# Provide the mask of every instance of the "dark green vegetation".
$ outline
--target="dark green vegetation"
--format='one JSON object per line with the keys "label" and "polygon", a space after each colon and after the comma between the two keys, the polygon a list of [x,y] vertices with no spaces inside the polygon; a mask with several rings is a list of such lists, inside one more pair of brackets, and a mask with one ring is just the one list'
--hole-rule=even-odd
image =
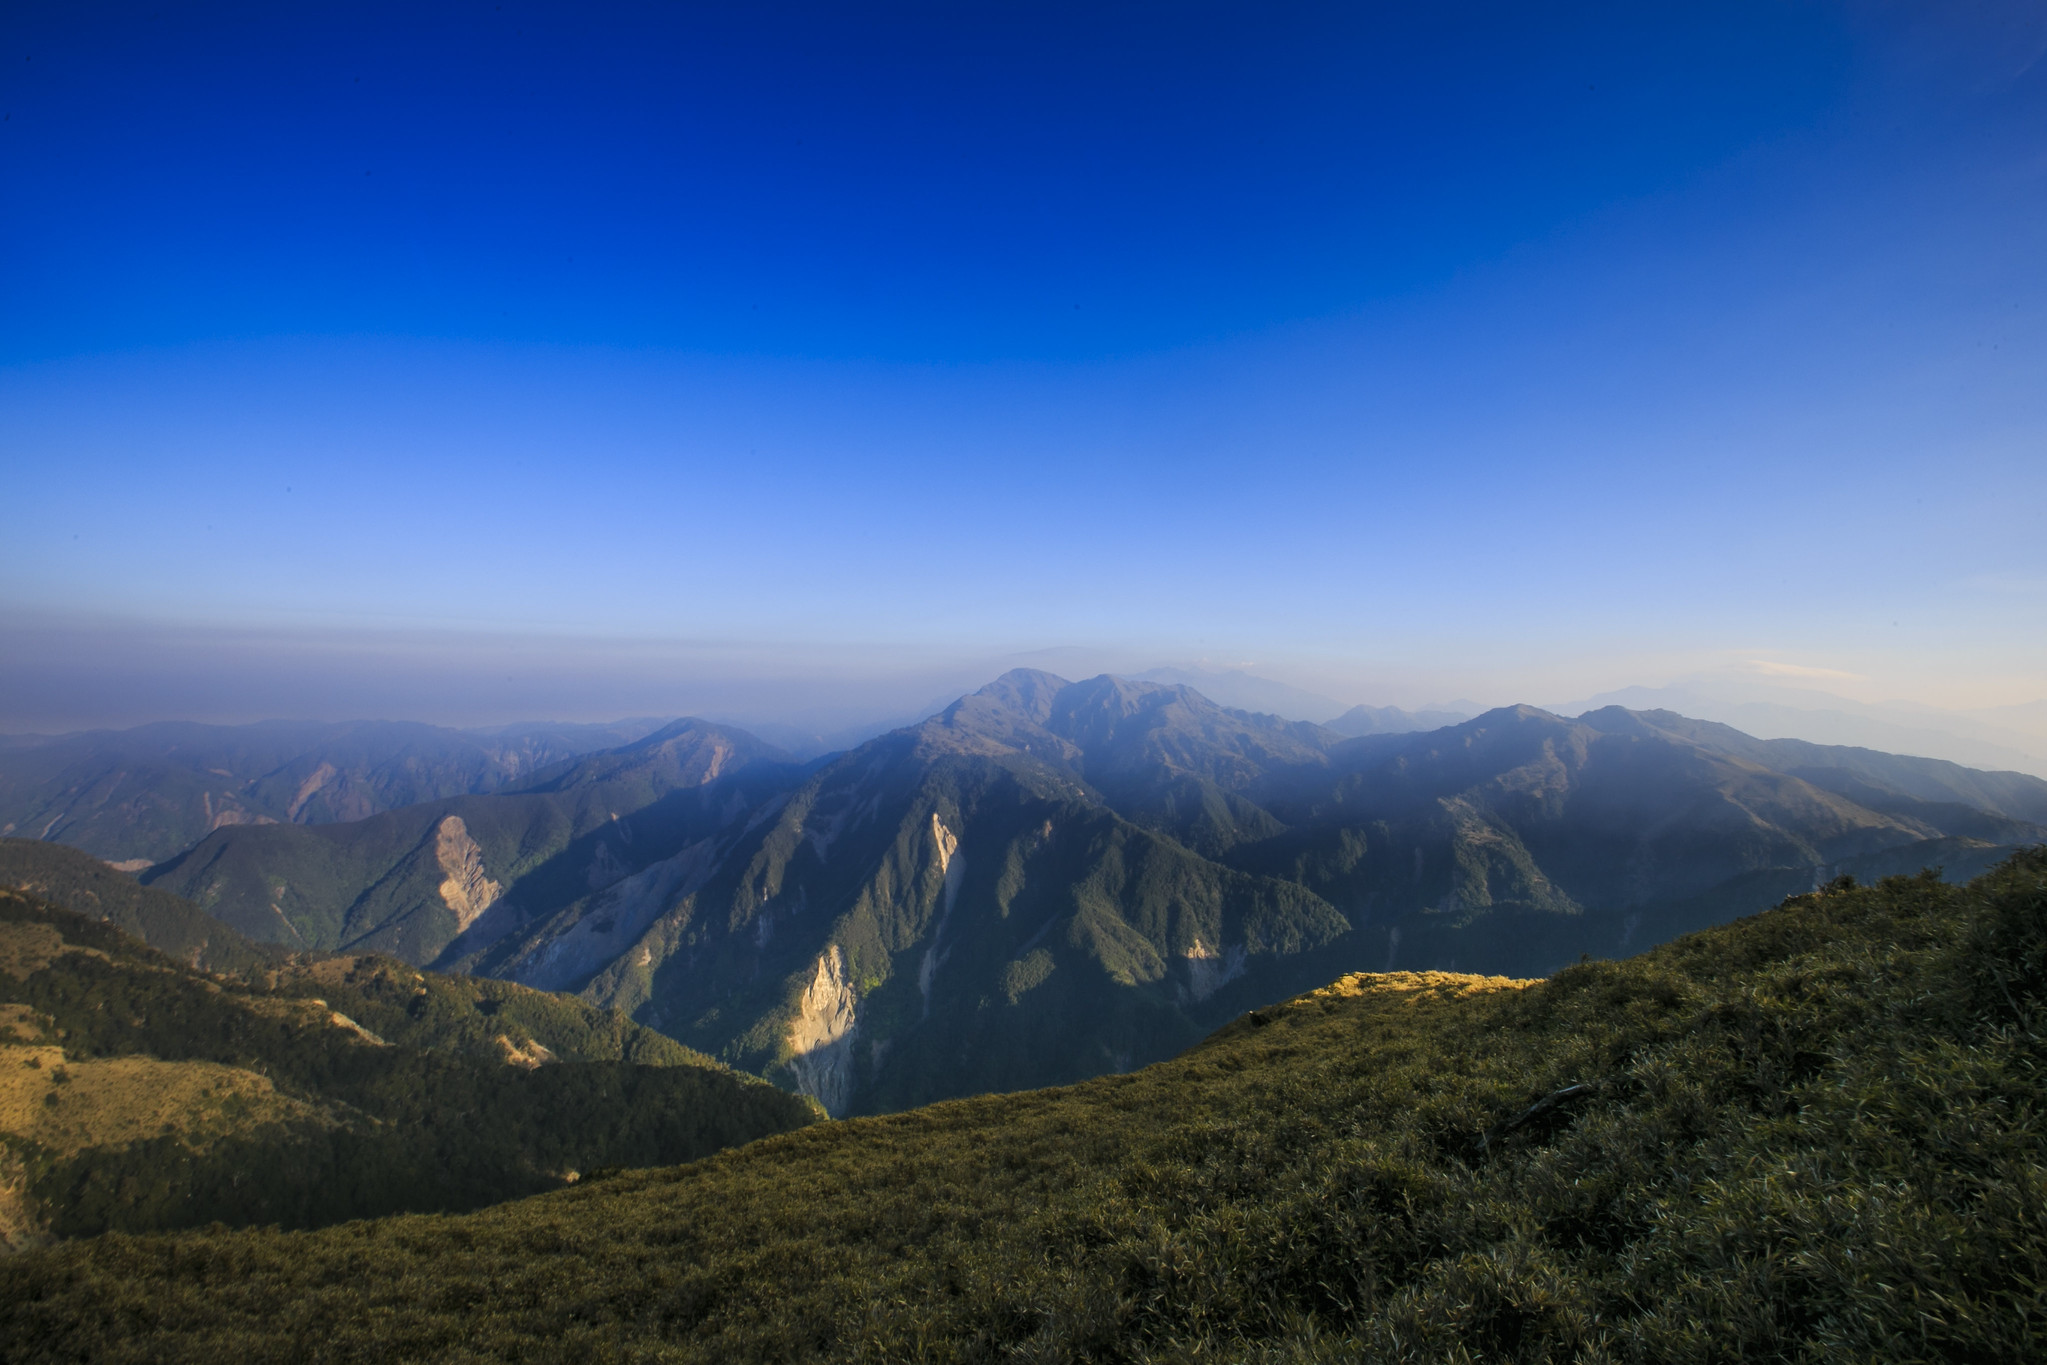
{"label": "dark green vegetation", "polygon": [[223,829],[148,876],[260,940],[389,952],[408,960],[581,993],[716,1057],[819,1097],[835,1114],[878,1112],[968,1093],[1070,1082],[1171,1056],[1243,1010],[1355,969],[1409,967],[1541,975],[1586,954],[1618,956],[1758,909],[1844,873],[1870,878],[1936,864],[1961,879],[2047,833],[2047,782],[1926,760],[1752,737],[1664,712],[1597,711],[1575,720],[1513,707],[1430,732],[1360,735],[1222,709],[1188,688],[1016,671],[926,721],[803,768],[731,730],[685,722],[628,747],[575,760],[520,791],[431,803],[344,825]]}
{"label": "dark green vegetation", "polygon": [[656,722],[624,722],[614,725],[529,725],[491,731],[459,731],[415,723],[357,722],[338,724],[268,722],[230,727],[168,722],[120,732],[92,732],[52,737],[10,736],[0,752],[0,833],[71,844],[106,859],[153,863],[182,852],[215,828],[231,825],[347,821],[418,802],[503,789],[590,751],[626,744],[655,729]]}
{"label": "dark green vegetation", "polygon": [[525,1054],[536,1042],[550,1056],[568,1061],[625,1061],[645,1065],[717,1066],[711,1059],[615,1012],[569,996],[539,991],[508,982],[417,971],[399,960],[372,954],[288,953],[271,944],[253,944],[181,898],[144,886],[84,853],[59,845],[20,840],[0,840],[0,883],[58,907],[103,920],[168,957],[286,995],[321,996],[389,1042],[410,1047],[464,1050],[502,1059],[508,1051]]}
{"label": "dark green vegetation", "polygon": [[1799,896],[1765,914],[1617,963],[1588,961],[1539,984],[1441,975],[1359,976],[1240,1020],[1172,1063],[1060,1090],[956,1101],[901,1115],[812,1127],[674,1170],[632,1173],[462,1217],[401,1217],[301,1234],[223,1231],[76,1242],[0,1263],[0,1350],[14,1361],[388,1360],[809,1360],[2014,1361],[2047,1354],[2047,1068],[2047,852],[2030,851],[1962,889],[1926,875]]}
{"label": "dark green vegetation", "polygon": [[458,1051],[517,1065],[538,1065],[540,1060],[571,1062],[625,1062],[640,1066],[722,1068],[710,1058],[617,1013],[569,996],[539,991],[508,982],[419,971],[397,959],[377,955],[300,954],[261,976],[262,983],[281,996],[320,998],[390,1044],[409,1048]]}
{"label": "dark green vegetation", "polygon": [[806,1101],[730,1071],[610,1012],[505,983],[446,980],[377,956],[293,959],[236,978],[200,972],[150,950],[108,924],[11,892],[0,892],[0,1139],[6,1155],[0,1230],[10,1240],[221,1222],[306,1226],[405,1209],[461,1209],[557,1187],[583,1169],[681,1161],[811,1121]]}
{"label": "dark green vegetation", "polygon": [[278,964],[284,953],[252,942],[180,897],[145,887],[91,855],[63,845],[31,840],[0,838],[0,885],[107,922],[177,961],[218,972],[240,972]]}

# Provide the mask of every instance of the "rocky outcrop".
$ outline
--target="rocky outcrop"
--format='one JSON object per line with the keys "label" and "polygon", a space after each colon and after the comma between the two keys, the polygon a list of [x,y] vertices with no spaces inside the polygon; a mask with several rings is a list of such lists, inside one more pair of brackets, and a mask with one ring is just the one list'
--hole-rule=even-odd
{"label": "rocky outcrop", "polygon": [[528,1039],[523,1046],[517,1043],[507,1034],[498,1034],[494,1040],[500,1050],[506,1064],[525,1070],[535,1070],[542,1066],[557,1060],[556,1054],[536,1040]]}
{"label": "rocky outcrop", "polygon": [[489,878],[482,864],[481,849],[470,835],[464,822],[459,816],[449,815],[441,821],[436,832],[436,857],[445,878],[439,888],[439,894],[446,907],[455,914],[459,931],[468,929],[503,894],[500,884]]}
{"label": "rocky outcrop", "polygon": [[[228,826],[277,824],[277,820],[267,815],[253,813],[245,809],[230,796],[223,794],[217,808],[211,792],[202,792],[202,806],[206,819],[206,827],[209,832]],[[49,828],[47,826],[40,837],[48,838]]]}
{"label": "rocky outcrop", "polygon": [[1185,954],[1185,964],[1188,972],[1187,993],[1195,1002],[1205,1001],[1224,985],[1244,975],[1247,969],[1247,953],[1243,946],[1233,946],[1220,951],[1206,946],[1198,936]]}
{"label": "rocky outcrop", "polygon": [[321,761],[314,770],[297,789],[287,809],[287,819],[296,822],[309,801],[322,789],[337,777],[338,771],[331,762]]}
{"label": "rocky outcrop", "polygon": [[942,901],[930,943],[920,966],[919,981],[924,1017],[929,1017],[932,985],[937,971],[948,954],[944,941],[947,926],[964,872],[965,861],[958,856],[959,840],[934,811],[931,821],[936,863],[942,879]]}
{"label": "rocky outcrop", "polygon": [[[614,851],[606,841],[599,839],[593,853],[591,862],[585,872],[585,883],[591,890],[598,890],[610,886],[629,875],[629,867]],[[618,823],[615,814],[612,818],[615,827]]]}
{"label": "rocky outcrop", "polygon": [[853,1085],[853,1046],[858,1034],[857,1002],[841,948],[833,943],[817,959],[813,978],[803,992],[787,1038],[792,1056],[788,1065],[798,1091],[818,1100],[834,1118],[847,1112]]}
{"label": "rocky outcrop", "polygon": [[330,1011],[329,1022],[333,1026],[347,1030],[365,1042],[378,1047],[390,1046],[387,1041],[349,1016],[338,1011]]}
{"label": "rocky outcrop", "polygon": [[592,895],[576,915],[496,974],[544,990],[575,990],[638,942],[657,918],[673,905],[693,895],[717,867],[718,841],[705,839]]}

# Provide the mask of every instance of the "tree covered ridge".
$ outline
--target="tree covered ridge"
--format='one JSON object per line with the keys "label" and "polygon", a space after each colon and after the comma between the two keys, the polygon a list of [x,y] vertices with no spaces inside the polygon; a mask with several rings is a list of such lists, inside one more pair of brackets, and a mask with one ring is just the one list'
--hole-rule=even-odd
{"label": "tree covered ridge", "polygon": [[1831,887],[1623,962],[1585,962],[1537,984],[1448,976],[1358,977],[1242,1018],[1173,1062],[1060,1090],[954,1101],[899,1115],[813,1127],[677,1169],[638,1172],[458,1218],[403,1217],[310,1233],[217,1232],[77,1242],[0,1265],[0,1346],[20,1360],[288,1359],[317,1341],[324,1359],[642,1360],[1356,1360],[1660,1361],[2026,1359],[2047,1349],[2047,1175],[2040,1130],[2047,1017],[2047,851],[2026,850],[1963,888],[1926,875]]}
{"label": "tree covered ridge", "polygon": [[141,886],[134,878],[79,850],[37,840],[0,837],[0,887],[10,887],[34,897],[108,923],[180,962],[214,971],[237,972],[273,965],[284,956],[284,949],[256,944],[184,899],[161,890]]}
{"label": "tree covered ridge", "polygon": [[[13,892],[0,892],[0,999],[12,1025],[0,1053],[9,1116],[0,1143],[41,1230],[58,1236],[224,1222],[306,1226],[407,1209],[463,1209],[557,1187],[590,1167],[672,1163],[810,1121],[804,1101],[732,1072],[605,1011],[509,985],[438,979],[388,959],[355,958],[289,963],[242,978],[205,973],[180,965],[103,923]],[[152,1114],[146,1092],[188,1084],[196,1071],[209,1078],[195,1095],[218,1101],[202,1123],[183,1113]]]}

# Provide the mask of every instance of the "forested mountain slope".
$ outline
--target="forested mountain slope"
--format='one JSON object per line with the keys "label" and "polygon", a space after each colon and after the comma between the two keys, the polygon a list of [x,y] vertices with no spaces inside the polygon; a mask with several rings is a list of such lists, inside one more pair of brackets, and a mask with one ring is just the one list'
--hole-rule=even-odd
{"label": "forested mountain slope", "polygon": [[1430,732],[1347,737],[1327,728],[1219,708],[1191,688],[1018,670],[914,725],[815,766],[792,766],[741,733],[693,723],[565,765],[523,791],[422,806],[346,826],[222,830],[151,876],[257,937],[367,948],[588,997],[850,1114],[1122,1070],[1170,1055],[1234,1013],[1346,970],[1407,966],[1539,975],[1584,955],[1624,953],[1762,906],[1845,871],[1869,877],[1935,865],[1965,877],[2044,833],[2026,814],[2047,803],[2047,782],[1849,750],[1775,750],[1729,730],[1611,708],[1577,720],[1511,707]]}
{"label": "forested mountain slope", "polygon": [[423,974],[388,957],[292,960],[236,978],[199,971],[160,955],[110,925],[8,890],[0,895],[0,1232],[13,1247],[47,1237],[216,1222],[309,1225],[406,1209],[459,1209],[557,1187],[591,1167],[680,1161],[810,1121],[807,1102],[726,1069],[612,1013],[500,982],[460,981]]}
{"label": "forested mountain slope", "polygon": [[422,803],[346,824],[222,828],[144,876],[149,884],[185,897],[250,938],[293,948],[388,952],[418,964],[430,962],[467,929],[519,916],[522,901],[549,907],[615,881],[633,868],[635,837],[661,842],[720,827],[786,787],[799,771],[781,752],[740,731],[684,720],[596,759],[568,761],[516,791]]}
{"label": "forested mountain slope", "polygon": [[[1871,877],[1933,864],[1967,877],[2015,848],[2047,837],[2040,825],[1957,801],[1911,800],[1856,775],[1883,759],[1902,773],[1929,762],[1804,745],[1797,774],[1768,767],[1726,736],[1693,732],[1615,708],[1572,720],[1517,706],[1426,734],[1353,738],[1329,749],[1327,767],[1265,774],[1228,792],[1282,832],[1236,843],[1223,857],[1233,865],[1297,880],[1343,909],[1358,931],[1358,950],[1367,962],[1541,974],[1580,955],[1623,952],[1725,919],[1845,871]],[[2047,784],[2015,774],[1972,774],[1986,784],[2005,784],[2004,809],[2047,798]],[[1950,790],[1962,791],[1969,770],[1956,770]]]}
{"label": "forested mountain slope", "polygon": [[0,888],[9,888],[110,924],[176,961],[211,971],[237,973],[279,965],[285,953],[271,946],[254,943],[181,897],[140,885],[133,877],[76,848],[42,841],[0,838]]}
{"label": "forested mountain slope", "polygon": [[69,843],[106,859],[146,865],[172,857],[220,826],[353,820],[419,802],[499,790],[581,754],[630,742],[655,729],[656,721],[598,725],[524,725],[489,731],[459,731],[409,722],[268,722],[239,727],[172,723],[50,737],[12,736],[0,750],[0,834]]}
{"label": "forested mountain slope", "polygon": [[252,943],[179,897],[148,887],[73,848],[33,841],[0,840],[0,883],[55,907],[104,921],[161,954],[249,986],[296,995],[323,994],[340,1010],[392,1043],[421,1048],[459,1050],[524,1065],[535,1057],[567,1061],[628,1061],[642,1064],[715,1066],[711,1059],[654,1030],[574,996],[535,990],[509,981],[420,971],[398,959],[376,954],[284,951],[275,945]]}
{"label": "forested mountain slope", "polygon": [[1541,983],[1435,974],[1362,975],[1244,1017],[1175,1061],[1061,1090],[986,1097],[800,1131],[677,1169],[629,1174],[454,1219],[397,1218],[310,1233],[226,1232],[81,1241],[0,1263],[0,1352],[19,1361],[290,1361],[314,1341],[329,1361],[416,1359],[762,1362],[845,1360],[1335,1361],[2011,1361],[2047,1355],[2047,1175],[2037,1128],[2047,1089],[2047,853],[2030,851],[1963,889],[1929,875],[1826,890],[1626,961],[1576,965]]}
{"label": "forested mountain slope", "polygon": [[[629,878],[455,959],[462,967],[554,988],[577,988],[714,1054],[817,1095],[834,1113],[897,1107],[947,1095],[1076,1079],[1169,1056],[1236,1011],[1290,989],[1289,960],[1334,940],[1350,927],[1332,907],[1293,884],[1224,867],[1107,807],[1083,766],[1096,755],[1102,781],[1148,762],[1146,745],[1163,745],[1186,761],[1227,765],[1277,754],[1311,761],[1320,751],[1282,722],[1254,723],[1208,706],[1182,739],[1117,728],[1107,707],[1050,675],[1015,673],[922,724],[880,738],[832,761],[725,833],[681,846]],[[1096,691],[1164,699],[1165,709],[1192,692],[1099,679]]]}

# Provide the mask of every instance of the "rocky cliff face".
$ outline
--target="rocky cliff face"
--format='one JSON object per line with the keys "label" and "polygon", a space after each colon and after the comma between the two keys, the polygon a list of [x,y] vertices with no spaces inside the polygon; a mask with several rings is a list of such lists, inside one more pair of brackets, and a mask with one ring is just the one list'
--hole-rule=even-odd
{"label": "rocky cliff face", "polygon": [[[716,867],[720,842],[705,838],[635,873],[623,876],[565,912],[555,932],[536,936],[531,949],[502,963],[493,974],[544,990],[576,990],[633,948],[664,911],[693,895]],[[652,946],[639,945],[643,966],[652,963]]]}
{"label": "rocky cliff face", "polygon": [[[654,859],[512,943],[487,969],[537,983],[553,963],[588,969],[601,951],[617,954],[584,985],[584,993],[736,1064],[771,1075],[840,1115],[896,1105],[894,1094],[922,1098],[1075,1079],[1162,1056],[1196,1039],[1259,967],[1326,942],[1347,928],[1335,910],[1277,880],[1227,871],[1108,812],[1066,762],[1077,751],[1037,725],[1056,680],[1012,690],[1022,712],[995,694],[832,761],[788,793],[731,813],[717,835],[694,846],[687,876],[674,876],[664,851],[636,841],[621,856]],[[1002,1037],[993,1053],[977,1039]]]}
{"label": "rocky cliff face", "polygon": [[449,815],[440,822],[436,832],[435,857],[445,877],[438,890],[441,900],[456,917],[458,932],[466,929],[498,901],[503,887],[486,874],[482,860],[482,851],[460,816]]}
{"label": "rocky cliff face", "polygon": [[801,995],[786,1038],[790,1055],[788,1067],[799,1092],[817,1099],[834,1118],[845,1115],[854,1088],[853,1049],[859,1033],[857,999],[846,974],[845,957],[835,943],[818,956],[811,981]]}
{"label": "rocky cliff face", "polygon": [[919,969],[918,984],[923,1003],[923,1018],[929,1018],[932,986],[938,971],[949,955],[946,932],[963,878],[965,863],[958,853],[959,840],[934,811],[931,818],[933,850],[943,887],[941,906]]}

